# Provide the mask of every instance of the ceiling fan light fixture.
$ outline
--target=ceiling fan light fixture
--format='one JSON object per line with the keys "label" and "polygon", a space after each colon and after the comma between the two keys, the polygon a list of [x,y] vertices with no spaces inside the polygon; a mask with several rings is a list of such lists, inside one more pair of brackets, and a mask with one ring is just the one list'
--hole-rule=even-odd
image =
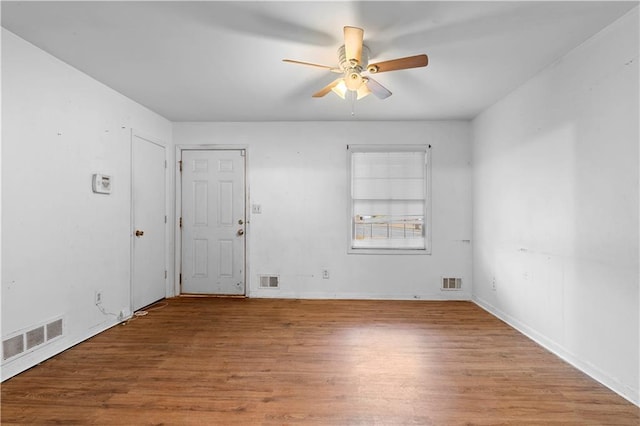
{"label": "ceiling fan light fixture", "polygon": [[336,86],[335,86],[331,89],[333,92],[343,99],[346,99],[347,87],[345,82],[343,78]]}
{"label": "ceiling fan light fixture", "polygon": [[357,91],[357,100],[359,100],[367,96],[371,93],[371,91],[366,84],[363,84],[359,87]]}
{"label": "ceiling fan light fixture", "polygon": [[338,48],[338,66],[334,67],[307,62],[286,59],[282,61],[291,63],[326,69],[334,73],[343,75],[336,79],[311,96],[315,98],[320,98],[332,91],[343,99],[349,99],[352,103],[367,96],[372,92],[378,99],[385,99],[392,95],[390,91],[375,80],[369,75],[362,75],[363,71],[373,74],[428,66],[429,61],[427,55],[423,54],[400,58],[369,64],[370,50],[364,43],[364,30],[356,27],[344,26],[344,44]]}

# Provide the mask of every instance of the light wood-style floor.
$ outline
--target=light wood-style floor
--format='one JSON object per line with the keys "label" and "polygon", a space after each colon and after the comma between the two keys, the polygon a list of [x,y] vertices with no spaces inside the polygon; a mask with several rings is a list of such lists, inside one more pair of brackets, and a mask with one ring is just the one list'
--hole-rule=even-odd
{"label": "light wood-style floor", "polygon": [[333,301],[195,298],[174,298],[163,308],[109,330],[2,384],[2,424],[69,424],[142,425],[146,424],[205,425],[374,425],[539,424],[588,425],[593,424],[640,425],[640,409],[567,364],[470,302],[384,301]]}

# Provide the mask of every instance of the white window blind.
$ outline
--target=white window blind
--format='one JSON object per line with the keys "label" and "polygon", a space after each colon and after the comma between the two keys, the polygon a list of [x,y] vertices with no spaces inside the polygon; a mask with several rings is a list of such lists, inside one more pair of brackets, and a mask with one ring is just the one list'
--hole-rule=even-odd
{"label": "white window blind", "polygon": [[350,212],[351,227],[350,248],[354,251],[366,249],[417,250],[428,250],[426,227],[425,225],[428,187],[427,146],[382,147],[378,146],[350,146],[351,187]]}

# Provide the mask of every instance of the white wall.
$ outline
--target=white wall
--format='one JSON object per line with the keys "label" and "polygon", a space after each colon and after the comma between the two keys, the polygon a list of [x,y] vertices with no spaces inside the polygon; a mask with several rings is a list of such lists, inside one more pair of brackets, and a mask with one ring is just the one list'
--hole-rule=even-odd
{"label": "white wall", "polygon": [[639,338],[638,209],[639,205],[638,58],[638,12],[636,8],[473,120],[474,298],[480,304],[635,403],[639,404]]}
{"label": "white wall", "polygon": [[[470,124],[466,122],[288,122],[284,123],[174,123],[173,141],[176,145],[205,144],[247,146],[250,202],[262,205],[262,213],[251,215],[247,230],[249,270],[248,274],[249,294],[253,297],[434,299],[467,298],[471,297],[471,245],[470,144]],[[347,254],[348,223],[347,198],[347,144],[431,144],[432,165],[433,221],[432,255],[369,255]],[[442,275],[463,277],[464,292],[442,292],[439,288]],[[276,274],[280,276],[280,289],[259,289],[258,277],[262,274]],[[321,272],[326,267],[330,272],[330,279],[322,279]]]}
{"label": "white wall", "polygon": [[[239,145],[248,148],[248,178],[250,202],[262,205],[263,214],[251,216],[247,227],[249,296],[258,297],[445,299],[471,298],[472,272],[474,300],[623,395],[638,404],[639,327],[638,322],[638,18],[636,10],[540,74],[474,120],[472,126],[465,122],[177,123],[171,123],[2,29],[2,339],[54,317],[65,317],[65,338],[1,366],[3,380],[116,323],[112,316],[102,314],[93,304],[94,291],[103,290],[106,310],[114,313],[129,305],[130,244],[130,135],[132,127],[153,138],[179,144]],[[432,145],[432,255],[347,255],[347,143],[426,143]],[[114,193],[109,196],[93,195],[90,189],[91,173],[105,172],[114,176]],[[461,276],[466,282],[462,292],[440,292],[440,276]],[[258,289],[257,275],[278,274],[282,278],[280,290]],[[473,196],[473,260],[470,241],[472,230],[471,192]],[[320,276],[324,267],[332,274],[328,281]]]}
{"label": "white wall", "polygon": [[[170,143],[171,123],[3,29],[2,36],[2,338],[59,316],[64,317],[65,331],[64,338],[2,365],[2,379],[7,378],[116,323],[115,316],[102,314],[94,304],[94,291],[103,290],[105,311],[116,312],[130,306],[130,136],[132,128]],[[92,194],[91,177],[96,171],[113,176],[113,193],[109,196]]]}

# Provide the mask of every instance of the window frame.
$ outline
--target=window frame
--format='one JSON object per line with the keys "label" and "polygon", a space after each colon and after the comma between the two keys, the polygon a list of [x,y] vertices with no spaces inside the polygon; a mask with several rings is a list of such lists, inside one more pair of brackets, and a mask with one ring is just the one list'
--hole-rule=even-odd
{"label": "window frame", "polygon": [[[431,255],[432,251],[431,236],[432,238],[431,199],[432,194],[431,187],[431,145],[427,144],[405,144],[401,145],[387,144],[349,144],[347,148],[347,217],[348,223],[347,250],[348,254],[407,255]],[[424,241],[424,248],[371,248],[353,247],[354,221],[353,178],[353,167],[352,154],[356,152],[423,152],[425,157],[424,168],[424,209],[423,213]]]}

